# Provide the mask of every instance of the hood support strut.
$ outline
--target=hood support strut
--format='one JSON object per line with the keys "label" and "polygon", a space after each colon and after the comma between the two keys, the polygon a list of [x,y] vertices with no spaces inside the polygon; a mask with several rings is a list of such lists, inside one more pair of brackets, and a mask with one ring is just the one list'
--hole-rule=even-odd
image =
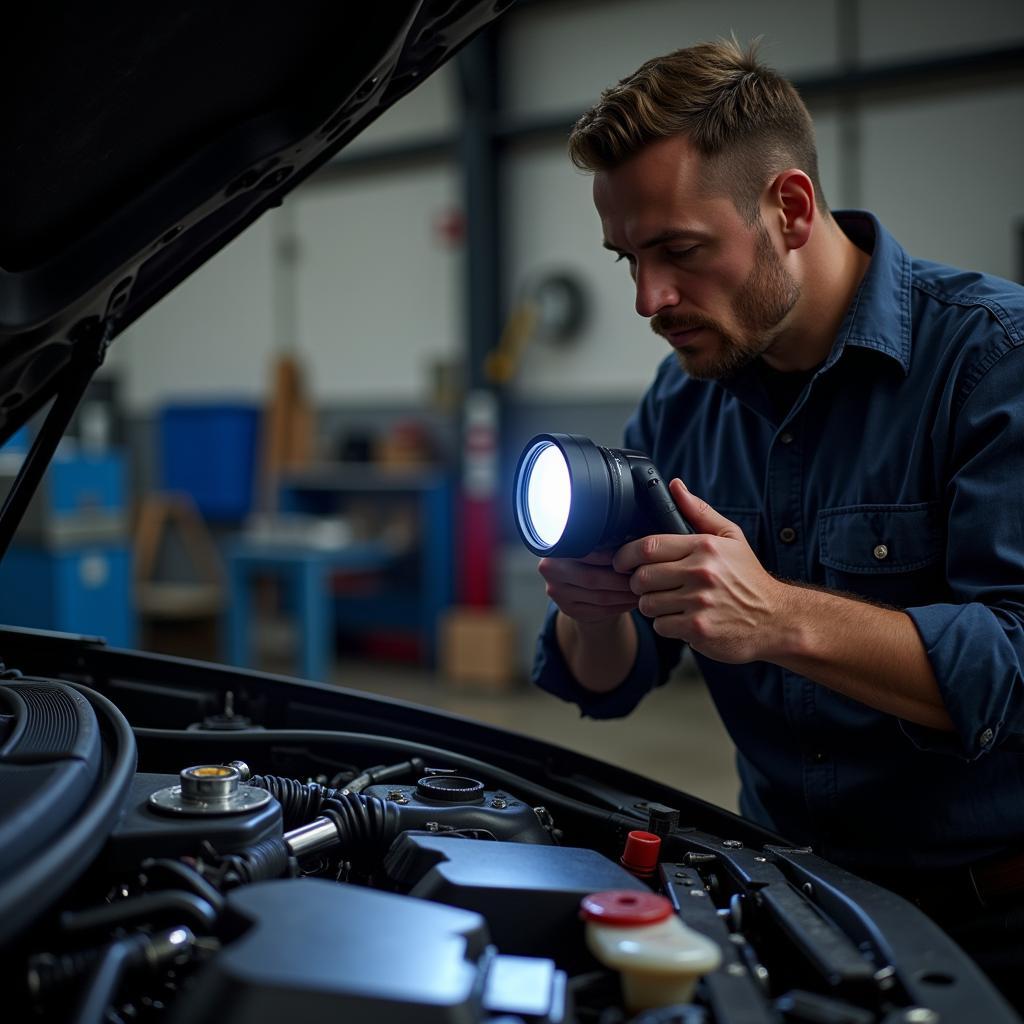
{"label": "hood support strut", "polygon": [[91,318],[81,323],[74,339],[72,356],[62,375],[64,379],[59,387],[54,401],[13,483],[0,511],[0,560],[6,554],[14,534],[71,419],[93,375],[103,362],[108,344],[108,333],[99,318]]}

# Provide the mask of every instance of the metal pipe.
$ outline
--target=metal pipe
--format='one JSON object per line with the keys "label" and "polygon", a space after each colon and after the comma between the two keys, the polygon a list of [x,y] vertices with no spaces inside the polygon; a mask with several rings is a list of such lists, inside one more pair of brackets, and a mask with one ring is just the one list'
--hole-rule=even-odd
{"label": "metal pipe", "polygon": [[339,839],[338,829],[332,820],[326,817],[320,817],[309,823],[284,834],[283,838],[293,856],[300,858],[320,851],[338,843]]}

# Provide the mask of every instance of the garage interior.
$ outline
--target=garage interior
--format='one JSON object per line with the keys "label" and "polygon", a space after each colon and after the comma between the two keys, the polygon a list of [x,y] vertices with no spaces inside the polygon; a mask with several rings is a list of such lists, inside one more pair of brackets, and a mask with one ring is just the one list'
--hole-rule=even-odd
{"label": "garage interior", "polygon": [[[761,55],[798,85],[815,119],[825,193],[833,209],[869,208],[911,253],[1024,282],[1024,7],[1014,0],[918,3],[913,0],[586,0],[524,0],[291,195],[117,339],[3,565],[5,623],[105,636],[110,643],[289,674],[441,708],[592,754],[734,810],[737,787],[730,744],[689,660],[627,720],[594,722],[528,684],[533,639],[545,612],[543,585],[512,524],[510,479],[524,441],[540,431],[578,432],[612,447],[665,350],[634,310],[629,277],[602,248],[588,180],[565,157],[565,138],[574,119],[603,89],[655,54],[733,33],[741,42],[761,37]],[[31,428],[0,452],[0,475],[13,480]]]}

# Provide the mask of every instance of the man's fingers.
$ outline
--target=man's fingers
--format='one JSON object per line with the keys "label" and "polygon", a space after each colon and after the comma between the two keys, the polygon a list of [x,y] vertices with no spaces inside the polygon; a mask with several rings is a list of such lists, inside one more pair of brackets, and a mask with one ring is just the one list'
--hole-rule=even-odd
{"label": "man's fingers", "polygon": [[539,563],[538,570],[547,583],[564,583],[591,589],[617,591],[621,593],[630,591],[630,576],[614,571],[604,563],[591,565],[585,564],[581,560],[546,558]]}
{"label": "man's fingers", "polygon": [[741,529],[734,523],[723,516],[702,499],[691,493],[677,477],[670,482],[669,490],[680,512],[698,534],[702,533],[731,538],[739,538],[743,536]]}
{"label": "man's fingers", "polygon": [[666,562],[682,560],[698,548],[701,538],[697,535],[682,535],[656,534],[632,541],[619,548],[616,552],[613,561],[613,568],[620,573],[630,573],[638,566],[656,562]]}
{"label": "man's fingers", "polygon": [[688,576],[687,570],[674,561],[663,563],[651,563],[639,566],[629,577],[630,587],[633,593],[638,595],[661,591],[686,589]]}

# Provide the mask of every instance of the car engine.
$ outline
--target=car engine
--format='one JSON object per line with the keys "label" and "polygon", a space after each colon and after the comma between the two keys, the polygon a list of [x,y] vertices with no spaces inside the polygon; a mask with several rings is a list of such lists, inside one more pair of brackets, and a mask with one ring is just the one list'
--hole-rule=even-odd
{"label": "car engine", "polygon": [[659,1024],[938,1022],[933,996],[952,1008],[973,1006],[971,967],[926,919],[914,923],[928,939],[896,952],[880,920],[898,932],[901,915],[916,913],[899,899],[821,862],[808,850],[714,835],[686,821],[686,810],[566,779],[557,788],[443,745],[349,729],[273,728],[227,707],[190,723],[154,723],[153,704],[165,700],[150,687],[107,681],[146,724],[132,726],[112,699],[80,681],[7,674],[0,684],[0,937],[5,952],[0,969],[10,1020],[192,1024],[276,1021],[581,1022]]}

